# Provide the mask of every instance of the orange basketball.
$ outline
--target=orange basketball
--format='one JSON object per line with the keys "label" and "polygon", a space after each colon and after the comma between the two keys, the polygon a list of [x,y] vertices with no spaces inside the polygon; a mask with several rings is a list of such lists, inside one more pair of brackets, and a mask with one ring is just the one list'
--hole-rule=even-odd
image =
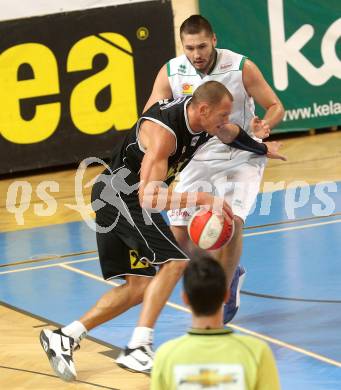
{"label": "orange basketball", "polygon": [[220,214],[212,213],[212,211],[208,211],[198,210],[192,217],[188,225],[188,232],[191,239],[196,245],[205,250],[212,250],[217,249],[230,242],[233,236],[234,230],[234,222],[230,223]]}

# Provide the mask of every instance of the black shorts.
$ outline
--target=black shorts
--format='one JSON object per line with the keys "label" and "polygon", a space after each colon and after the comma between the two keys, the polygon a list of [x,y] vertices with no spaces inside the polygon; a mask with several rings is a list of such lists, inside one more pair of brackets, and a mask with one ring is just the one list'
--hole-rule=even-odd
{"label": "black shorts", "polygon": [[154,276],[156,272],[156,266],[173,259],[178,260],[188,259],[187,255],[180,249],[170,229],[160,213],[147,211],[140,207],[137,190],[138,176],[126,167],[123,166],[113,172],[104,171],[99,177],[92,190],[92,205],[96,214],[96,234],[100,263],[104,279],[108,279],[128,275]]}

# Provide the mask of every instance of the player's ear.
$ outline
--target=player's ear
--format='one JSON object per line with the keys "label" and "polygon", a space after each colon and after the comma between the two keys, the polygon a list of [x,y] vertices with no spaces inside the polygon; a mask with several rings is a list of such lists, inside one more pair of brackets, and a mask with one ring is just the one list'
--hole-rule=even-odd
{"label": "player's ear", "polygon": [[215,48],[217,44],[217,38],[215,33],[213,33],[212,39],[212,43]]}
{"label": "player's ear", "polygon": [[224,303],[227,303],[229,301],[230,295],[230,289],[227,289],[227,290],[224,296]]}
{"label": "player's ear", "polygon": [[206,117],[208,115],[209,111],[209,107],[207,103],[203,102],[202,101],[199,105],[199,111],[200,115]]}
{"label": "player's ear", "polygon": [[181,294],[182,298],[182,299],[186,306],[189,306],[189,300],[187,295],[183,290]]}

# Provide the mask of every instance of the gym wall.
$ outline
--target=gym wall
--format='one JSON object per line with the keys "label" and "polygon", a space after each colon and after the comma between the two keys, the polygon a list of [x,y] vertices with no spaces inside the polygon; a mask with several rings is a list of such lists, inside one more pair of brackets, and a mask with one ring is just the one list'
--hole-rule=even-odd
{"label": "gym wall", "polygon": [[[277,132],[334,127],[341,125],[341,10],[340,0],[266,0],[257,1],[249,0],[238,2],[230,0],[199,0],[200,13],[209,19],[213,26],[218,38],[218,47],[227,48],[247,56],[258,65],[264,75],[283,103],[286,110],[284,120],[278,127]],[[257,114],[262,115],[262,110],[258,107]]]}

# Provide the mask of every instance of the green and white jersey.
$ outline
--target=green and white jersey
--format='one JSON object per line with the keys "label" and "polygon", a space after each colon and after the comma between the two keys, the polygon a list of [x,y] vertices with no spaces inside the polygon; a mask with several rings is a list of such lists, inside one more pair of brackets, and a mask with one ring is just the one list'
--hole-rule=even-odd
{"label": "green and white jersey", "polygon": [[242,70],[246,57],[242,55],[226,49],[216,49],[217,53],[216,63],[210,74],[204,75],[197,71],[184,54],[180,56],[172,59],[167,64],[167,69],[168,77],[174,98],[185,96],[192,95],[196,88],[205,82],[213,80],[223,83],[231,93],[234,99],[232,112],[230,116],[230,122],[237,124],[247,131],[249,131],[249,124],[254,115],[255,108],[253,98],[248,95],[245,89],[242,78]]}
{"label": "green and white jersey", "polygon": [[281,390],[276,366],[270,347],[264,342],[251,336],[238,335],[227,329],[217,329],[207,330],[191,329],[188,334],[165,343],[157,350],[152,371],[151,390],[198,390],[202,389],[239,390]]}

